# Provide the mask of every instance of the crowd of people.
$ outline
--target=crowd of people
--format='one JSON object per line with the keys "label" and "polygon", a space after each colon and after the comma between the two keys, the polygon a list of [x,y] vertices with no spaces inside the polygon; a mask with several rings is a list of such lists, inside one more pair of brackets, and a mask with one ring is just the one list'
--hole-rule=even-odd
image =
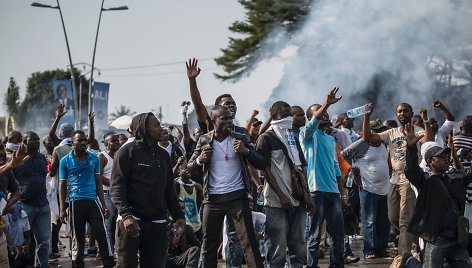
{"label": "crowd of people", "polygon": [[[269,109],[269,118],[264,122],[257,119],[258,111],[253,111],[245,126],[235,126],[233,121],[237,112],[236,102],[229,93],[217,97],[211,111],[207,112],[196,83],[201,70],[196,59],[190,59],[186,64],[191,99],[195,109],[198,128],[190,132],[187,115],[189,101],[181,104],[182,126],[163,127],[154,113],[141,113],[133,118],[126,135],[107,130],[99,142],[95,137],[93,112],[89,116],[88,134],[63,123],[57,131],[60,120],[68,111],[59,103],[49,134],[41,140],[45,150],[40,152],[40,136],[34,131],[11,131],[0,145],[0,267],[45,267],[60,256],[59,251],[67,250],[73,267],[85,267],[84,257],[92,254],[102,261],[104,267],[216,267],[222,257],[227,267],[319,267],[319,261],[329,251],[329,267],[343,267],[360,259],[393,258],[391,267],[471,267],[472,236],[469,232],[472,219],[472,115],[466,116],[459,123],[440,100],[434,101],[433,106],[442,112],[446,120],[430,118],[426,109],[420,109],[418,116],[407,102],[391,108],[397,119],[370,119],[375,106],[371,103],[364,107],[361,131],[355,132],[354,120],[349,113],[341,113],[333,122],[328,114],[329,108],[342,100],[337,87],[328,92],[324,102],[304,108],[281,101],[274,102]],[[355,256],[350,248],[353,237],[363,239],[363,256]],[[68,250],[60,241],[62,227],[70,243]]]}

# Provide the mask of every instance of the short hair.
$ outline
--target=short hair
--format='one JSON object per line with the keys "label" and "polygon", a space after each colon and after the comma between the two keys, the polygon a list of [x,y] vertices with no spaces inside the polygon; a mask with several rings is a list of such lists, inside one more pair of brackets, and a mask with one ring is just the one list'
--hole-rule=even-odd
{"label": "short hair", "polygon": [[215,99],[215,106],[220,105],[222,104],[220,104],[223,98],[232,98],[232,96],[230,94],[226,93],[224,94],[223,94],[219,96]]}
{"label": "short hair", "polygon": [[215,115],[221,111],[221,110],[228,109],[226,106],[219,105],[215,105],[211,110],[210,115],[211,120],[214,120]]}
{"label": "short hair", "polygon": [[400,106],[405,106],[409,108],[411,112],[412,111],[413,113],[413,109],[411,105],[407,103],[401,103],[399,104],[398,104],[396,108],[398,108]]}
{"label": "short hair", "polygon": [[335,123],[334,123],[335,125],[342,124],[345,119],[348,118],[347,113],[345,112],[343,113],[342,113],[338,115]]}
{"label": "short hair", "polygon": [[73,130],[71,137],[74,137],[76,134],[85,135],[85,132],[81,130],[75,130],[74,132]]}
{"label": "short hair", "polygon": [[314,114],[313,115],[312,107],[318,106],[317,107],[319,108],[315,110],[317,110],[322,106],[319,104],[311,104],[313,105],[309,106],[306,112],[306,115],[308,119],[311,119]]}
{"label": "short hair", "polygon": [[277,101],[273,103],[270,109],[271,113],[272,114],[276,114],[280,112],[284,107],[290,107],[290,106],[287,102],[283,101]]}
{"label": "short hair", "polygon": [[96,150],[100,150],[100,147],[98,141],[95,139],[93,139],[88,142],[88,146],[92,149]]}
{"label": "short hair", "polygon": [[23,135],[23,142],[26,143],[27,139],[32,136],[35,135],[39,136],[38,135],[38,134],[32,131],[26,131]]}

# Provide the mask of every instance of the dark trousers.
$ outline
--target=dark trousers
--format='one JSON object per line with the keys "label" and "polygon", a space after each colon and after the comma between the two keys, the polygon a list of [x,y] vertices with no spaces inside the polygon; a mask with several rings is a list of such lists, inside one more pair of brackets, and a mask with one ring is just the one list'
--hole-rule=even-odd
{"label": "dark trousers", "polygon": [[54,223],[52,223],[51,228],[51,247],[52,253],[58,253],[59,251],[58,247],[59,239],[59,234],[62,224],[61,220],[59,219]]}
{"label": "dark trousers", "polygon": [[186,251],[179,255],[174,255],[170,254],[169,253],[166,267],[169,268],[197,268],[198,266],[199,259],[200,255],[200,247],[196,246],[193,246],[186,250]]}
{"label": "dark trousers", "polygon": [[472,264],[471,263],[468,254],[467,249],[459,247],[456,240],[449,240],[438,237],[434,243],[434,244],[426,242],[425,247],[425,254],[423,263],[418,262],[415,258],[411,258],[407,261],[406,266],[408,268],[432,268],[443,267],[444,259],[448,262],[450,267],[455,268],[470,268]]}
{"label": "dark trousers", "polygon": [[243,250],[248,267],[263,267],[263,262],[261,258],[257,241],[254,232],[251,210],[249,208],[247,196],[245,192],[236,191],[231,193],[220,195],[210,195],[209,201],[204,206],[202,225],[203,231],[203,244],[202,246],[203,268],[217,268],[217,252],[223,225],[224,217],[227,216],[228,225],[234,227]]}
{"label": "dark trousers", "polygon": [[84,254],[86,230],[86,223],[89,223],[93,234],[97,241],[102,258],[102,260],[104,267],[114,267],[114,262],[112,253],[110,248],[110,244],[105,231],[105,218],[102,212],[101,206],[99,204],[97,200],[80,200],[76,201],[71,201],[69,209],[69,219],[72,237],[72,267],[84,267]]}
{"label": "dark trousers", "polygon": [[124,228],[123,221],[119,220],[117,223],[116,229],[117,229],[115,241],[116,241],[115,250],[118,256],[117,264],[116,268],[131,268],[138,267],[138,251],[139,253],[139,263],[141,267],[164,268],[166,263],[166,255],[168,244],[167,231],[167,227],[166,223],[153,223],[153,222],[137,220],[140,228],[140,234],[136,237],[130,236]]}

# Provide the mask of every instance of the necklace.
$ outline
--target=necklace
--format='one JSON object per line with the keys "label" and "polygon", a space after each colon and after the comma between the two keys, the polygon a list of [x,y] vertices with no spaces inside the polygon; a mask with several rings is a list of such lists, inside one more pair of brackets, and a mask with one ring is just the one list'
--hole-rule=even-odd
{"label": "necklace", "polygon": [[226,143],[226,151],[224,150],[223,149],[220,145],[218,141],[216,141],[217,146],[219,147],[221,151],[225,154],[225,160],[227,161],[229,160],[228,151],[228,143],[229,143],[227,139],[225,140],[227,140]]}

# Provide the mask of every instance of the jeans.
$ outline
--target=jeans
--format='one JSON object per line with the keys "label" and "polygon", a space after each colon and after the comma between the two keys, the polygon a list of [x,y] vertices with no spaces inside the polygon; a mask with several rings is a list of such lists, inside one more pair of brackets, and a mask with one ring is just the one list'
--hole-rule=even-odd
{"label": "jeans", "polygon": [[387,248],[390,225],[388,218],[387,199],[387,195],[379,195],[360,189],[359,193],[361,204],[361,210],[362,232],[364,240],[364,254],[379,253],[383,253]]}
{"label": "jeans", "polygon": [[455,268],[470,268],[472,265],[468,254],[467,249],[459,247],[456,240],[449,240],[438,237],[434,243],[434,244],[427,242],[425,249],[424,263],[422,264],[414,258],[411,258],[407,261],[406,266],[408,268],[432,268],[443,267],[444,259],[449,263],[450,267]]}
{"label": "jeans", "polygon": [[49,204],[37,207],[33,206],[23,203],[23,209],[27,214],[33,236],[36,244],[36,248],[30,248],[31,255],[35,256],[34,259],[35,267],[48,267],[49,253],[49,242],[51,231],[51,218]]}
{"label": "jeans", "polygon": [[118,214],[117,208],[115,206],[110,197],[109,192],[105,192],[107,193],[104,193],[104,197],[105,203],[110,212],[109,217],[106,219],[105,224],[107,235],[110,242],[110,245],[112,253],[114,253],[115,235],[116,225],[116,221]]}
{"label": "jeans", "polygon": [[306,256],[306,246],[305,233],[306,217],[307,215],[305,206],[299,206],[289,209],[270,207],[266,206],[265,249],[266,247],[266,263],[269,268],[285,267],[286,260],[289,264],[288,267],[299,268],[303,267]]}
{"label": "jeans", "polygon": [[418,243],[416,236],[415,236],[407,231],[408,226],[411,219],[413,215],[416,203],[416,197],[414,192],[409,183],[405,183],[400,185],[392,184],[390,186],[390,190],[388,196],[388,215],[390,222],[394,227],[396,229],[400,231],[400,234],[398,246],[398,254],[402,255],[406,252],[410,251],[413,243]]}
{"label": "jeans", "polygon": [[224,254],[226,266],[228,268],[241,268],[244,258],[244,253],[239,242],[236,231],[233,224],[231,227],[226,219],[225,223],[226,225],[226,234],[222,234],[227,236],[227,241],[226,245],[223,249],[225,254]]}
{"label": "jeans", "polygon": [[168,254],[168,260],[167,258],[166,268],[197,268],[200,254],[200,247],[196,246],[193,246],[186,250],[186,251],[179,255],[174,255]]}
{"label": "jeans", "polygon": [[326,220],[327,231],[332,240],[332,245],[330,249],[330,267],[344,267],[344,260],[343,256],[344,246],[344,223],[340,193],[317,192],[317,191],[312,193],[315,207],[315,212],[312,218],[309,233],[307,261],[307,267],[311,268],[314,267],[318,267],[318,252],[320,244],[321,232],[323,221]]}

